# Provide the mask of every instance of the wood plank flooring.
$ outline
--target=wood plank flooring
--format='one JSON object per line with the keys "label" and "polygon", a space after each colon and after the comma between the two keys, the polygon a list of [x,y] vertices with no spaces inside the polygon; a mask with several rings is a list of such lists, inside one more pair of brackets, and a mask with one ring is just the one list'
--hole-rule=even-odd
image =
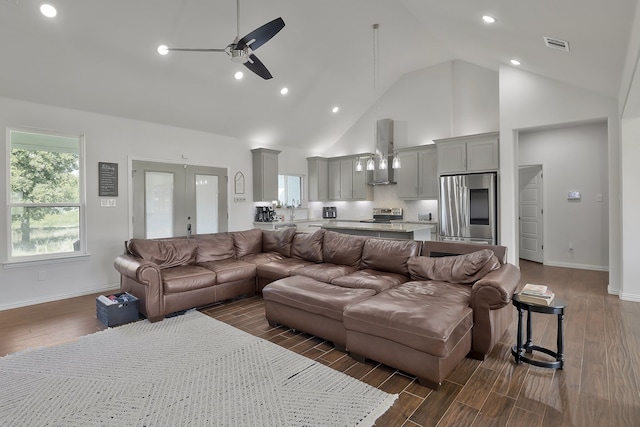
{"label": "wood plank flooring", "polygon": [[[264,317],[264,305],[260,296],[230,301],[205,308],[202,312],[245,331],[273,342],[390,393],[398,393],[399,397],[393,407],[377,421],[377,426],[471,426],[475,427],[494,426],[574,426],[579,427],[640,426],[640,304],[622,301],[617,296],[607,295],[608,273],[545,266],[521,260],[522,283],[540,283],[549,285],[557,295],[568,303],[565,318],[565,369],[556,371],[527,365],[514,365],[509,346],[515,343],[516,319],[485,362],[466,358],[437,391],[419,385],[412,376],[372,361],[360,363],[321,339],[282,327],[271,328]],[[53,345],[69,341],[105,328],[95,317],[95,295],[70,299],[0,312],[0,356],[32,347]],[[533,343],[555,350],[557,317],[533,313]]]}

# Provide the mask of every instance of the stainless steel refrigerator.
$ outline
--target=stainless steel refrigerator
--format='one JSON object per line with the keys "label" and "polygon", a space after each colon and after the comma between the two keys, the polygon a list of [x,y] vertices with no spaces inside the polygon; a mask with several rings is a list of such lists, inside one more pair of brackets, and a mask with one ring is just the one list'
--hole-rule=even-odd
{"label": "stainless steel refrigerator", "polygon": [[493,244],[497,244],[497,173],[483,173],[479,174],[440,176],[440,196],[439,200],[440,218],[440,240],[449,240]]}

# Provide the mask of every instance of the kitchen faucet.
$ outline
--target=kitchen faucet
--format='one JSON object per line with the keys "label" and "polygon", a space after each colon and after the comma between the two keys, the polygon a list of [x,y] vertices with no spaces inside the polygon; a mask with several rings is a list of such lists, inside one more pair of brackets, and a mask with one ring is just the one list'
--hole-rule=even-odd
{"label": "kitchen faucet", "polygon": [[291,209],[290,214],[290,219],[293,220],[295,219],[295,199],[292,199]]}

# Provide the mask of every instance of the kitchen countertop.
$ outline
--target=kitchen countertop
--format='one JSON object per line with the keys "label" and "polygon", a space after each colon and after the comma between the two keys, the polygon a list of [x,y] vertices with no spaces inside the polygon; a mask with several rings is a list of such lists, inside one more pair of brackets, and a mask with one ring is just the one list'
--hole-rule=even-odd
{"label": "kitchen countertop", "polygon": [[435,225],[435,223],[429,223],[425,221],[424,224],[400,222],[386,223],[364,223],[357,221],[338,221],[330,220],[332,221],[324,222],[318,226],[325,229],[349,229],[358,230],[377,231],[382,232],[386,231],[393,232],[413,232],[419,230],[432,229]]}

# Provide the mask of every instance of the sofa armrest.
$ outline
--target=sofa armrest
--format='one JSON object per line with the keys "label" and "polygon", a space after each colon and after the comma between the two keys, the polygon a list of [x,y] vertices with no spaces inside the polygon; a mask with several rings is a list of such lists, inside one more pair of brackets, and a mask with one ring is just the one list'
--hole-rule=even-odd
{"label": "sofa armrest", "polygon": [[114,262],[114,266],[119,273],[141,284],[149,286],[155,283],[161,284],[160,268],[155,263],[127,254],[117,256]]}
{"label": "sofa armrest", "polygon": [[492,271],[476,282],[472,287],[471,300],[471,307],[474,309],[484,307],[493,310],[501,308],[509,304],[514,293],[518,285],[520,277],[520,272],[518,268],[511,264],[504,264],[499,269]]}
{"label": "sofa armrest", "polygon": [[472,357],[483,360],[491,351],[495,345],[508,328],[513,318],[513,307],[509,306],[511,299],[520,280],[520,270],[512,264],[504,264],[500,268],[489,273],[473,285],[471,295],[470,303],[473,310],[474,323],[472,331]]}
{"label": "sofa armrest", "polygon": [[161,320],[164,316],[164,301],[161,271],[155,263],[127,254],[117,256],[114,262],[114,266],[121,275],[121,291],[130,293],[139,299],[140,310],[151,322]]}

